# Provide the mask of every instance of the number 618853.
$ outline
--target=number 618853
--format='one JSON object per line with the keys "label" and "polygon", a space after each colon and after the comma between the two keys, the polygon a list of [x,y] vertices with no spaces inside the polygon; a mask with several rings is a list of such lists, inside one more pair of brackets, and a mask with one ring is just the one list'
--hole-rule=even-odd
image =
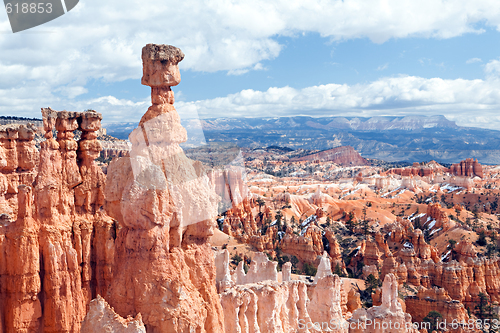
{"label": "number 618853", "polygon": [[48,13],[48,14],[52,13],[52,3],[20,3],[22,4],[17,3],[13,5],[11,3],[7,3],[9,4],[6,4],[6,8],[7,14],[15,13],[18,14],[25,14]]}

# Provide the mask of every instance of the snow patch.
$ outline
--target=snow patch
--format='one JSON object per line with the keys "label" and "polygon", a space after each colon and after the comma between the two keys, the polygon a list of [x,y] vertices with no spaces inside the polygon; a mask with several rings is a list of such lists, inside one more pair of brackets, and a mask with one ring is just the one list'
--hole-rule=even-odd
{"label": "snow patch", "polygon": [[441,257],[441,261],[448,257],[450,254],[452,250],[449,250],[447,253],[442,256]]}

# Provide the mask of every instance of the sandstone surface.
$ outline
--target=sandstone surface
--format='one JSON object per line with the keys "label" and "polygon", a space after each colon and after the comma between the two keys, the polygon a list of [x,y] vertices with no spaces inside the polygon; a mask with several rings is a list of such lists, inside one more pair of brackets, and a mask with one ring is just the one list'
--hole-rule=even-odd
{"label": "sandstone surface", "polygon": [[186,140],[186,132],[173,105],[173,93],[169,87],[180,83],[178,63],[184,57],[180,50],[171,46],[149,44],[143,48],[143,83],[152,87],[152,105],[142,118],[139,126],[129,136],[132,146],[130,157],[116,160],[108,166],[108,172],[112,177],[108,178],[106,189],[106,204],[111,215],[118,221],[120,228],[116,236],[116,258],[113,277],[107,299],[116,312],[123,317],[141,313],[147,332],[182,332],[186,331],[223,332],[223,315],[216,288],[216,272],[213,253],[206,239],[212,234],[213,220],[217,213],[217,199],[204,170],[195,162],[187,158],[179,144]]}
{"label": "sandstone surface", "polygon": [[120,333],[147,333],[143,323],[141,315],[139,314],[134,318],[128,317],[130,318],[125,319],[116,314],[113,310],[102,297],[99,295],[89,303],[89,310],[82,324],[81,333],[107,332]]}
{"label": "sandstone surface", "polygon": [[[356,323],[350,330],[350,332],[410,332],[415,333],[419,330],[415,330],[412,325],[412,316],[404,312],[398,299],[398,284],[396,276],[391,273],[384,278],[382,289],[382,304],[368,309],[369,310],[359,309],[354,312],[352,317],[349,321],[352,323]],[[367,324],[360,327],[357,324],[359,322]]]}

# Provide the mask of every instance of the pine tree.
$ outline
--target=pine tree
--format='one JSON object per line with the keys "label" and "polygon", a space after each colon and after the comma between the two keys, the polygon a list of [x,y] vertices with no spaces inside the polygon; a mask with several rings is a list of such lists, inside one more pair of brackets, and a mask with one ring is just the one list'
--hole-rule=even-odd
{"label": "pine tree", "polygon": [[430,327],[432,327],[427,331],[430,332],[435,331],[437,328],[437,323],[442,319],[442,315],[437,311],[433,310],[429,312],[426,317],[423,318],[423,321],[426,322],[430,323]]}

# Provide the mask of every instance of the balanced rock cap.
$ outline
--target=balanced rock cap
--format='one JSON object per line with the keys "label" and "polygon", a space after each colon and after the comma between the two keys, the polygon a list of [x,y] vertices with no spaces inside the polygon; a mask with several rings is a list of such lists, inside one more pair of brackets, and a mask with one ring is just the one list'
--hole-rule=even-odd
{"label": "balanced rock cap", "polygon": [[144,61],[148,59],[155,61],[155,60],[171,62],[176,64],[183,60],[184,56],[185,56],[183,52],[178,48],[174,46],[170,45],[162,44],[147,44],[142,50],[142,60]]}

